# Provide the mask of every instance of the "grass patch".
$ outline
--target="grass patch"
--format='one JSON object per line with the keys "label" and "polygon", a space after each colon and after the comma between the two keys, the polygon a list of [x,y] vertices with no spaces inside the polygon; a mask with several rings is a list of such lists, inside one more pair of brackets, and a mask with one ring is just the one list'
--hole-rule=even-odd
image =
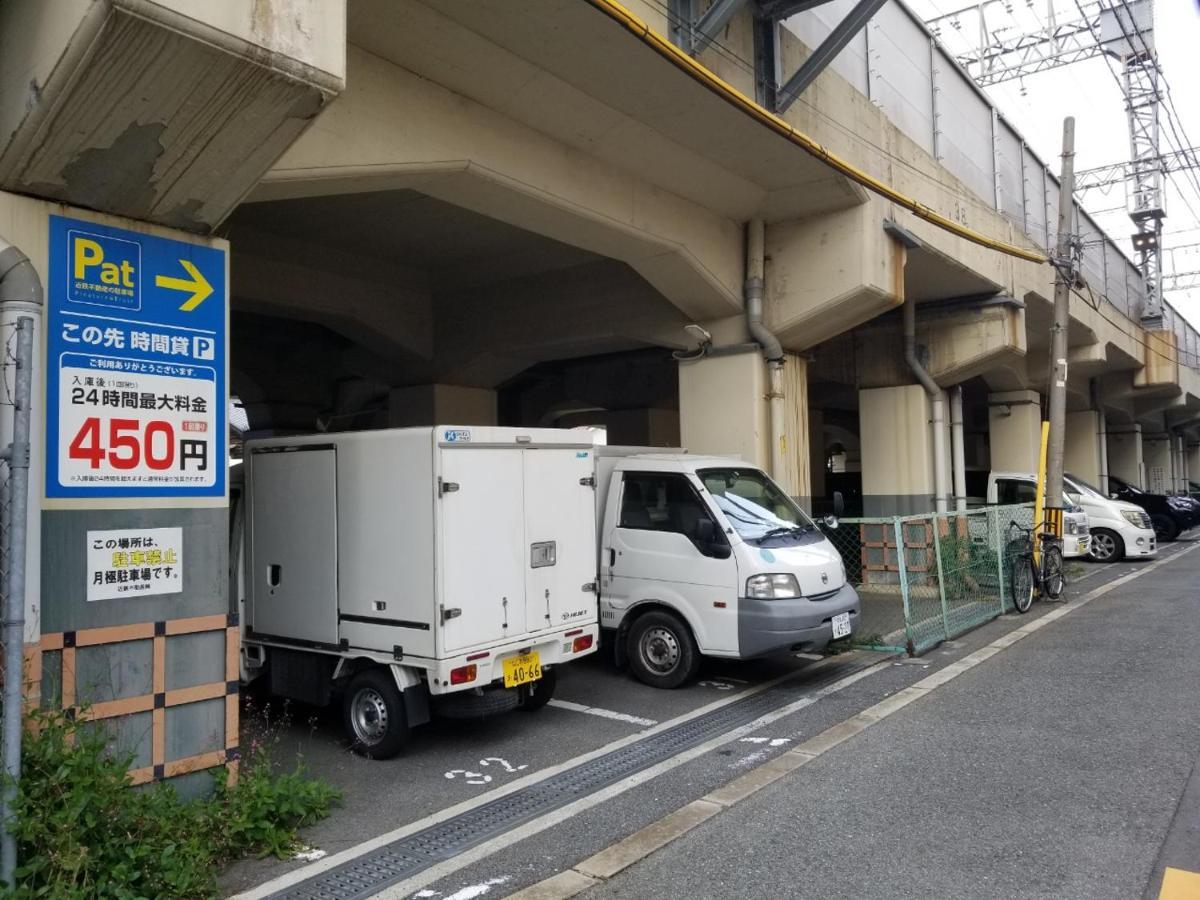
{"label": "grass patch", "polygon": [[167,782],[133,789],[126,774],[133,758],[110,752],[110,736],[103,727],[69,719],[59,710],[32,715],[24,739],[22,774],[16,808],[16,834],[20,850],[17,883],[7,895],[19,898],[208,898],[217,896],[216,875],[225,863],[249,855],[285,857],[298,846],[297,829],[325,817],[341,797],[332,786],[307,774],[300,759],[290,772],[275,767],[260,744],[241,763],[237,785],[229,785],[224,767],[214,772],[214,791],[207,800],[183,800]]}

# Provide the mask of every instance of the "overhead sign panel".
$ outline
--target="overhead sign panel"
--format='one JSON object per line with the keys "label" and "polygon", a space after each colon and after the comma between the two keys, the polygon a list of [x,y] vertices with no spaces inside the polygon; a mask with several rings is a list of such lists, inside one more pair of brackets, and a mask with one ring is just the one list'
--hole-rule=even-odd
{"label": "overhead sign panel", "polygon": [[227,445],[226,329],[227,325],[226,254],[223,250],[52,215],[50,225],[47,347],[48,358],[46,496],[51,498],[180,497],[223,497],[226,489]]}

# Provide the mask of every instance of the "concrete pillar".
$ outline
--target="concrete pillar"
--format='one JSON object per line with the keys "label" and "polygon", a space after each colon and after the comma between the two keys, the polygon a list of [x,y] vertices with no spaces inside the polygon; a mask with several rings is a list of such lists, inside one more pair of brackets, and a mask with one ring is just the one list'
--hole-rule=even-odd
{"label": "concrete pillar", "polygon": [[1172,487],[1172,443],[1171,436],[1165,433],[1157,433],[1148,436],[1143,434],[1143,455],[1145,478],[1143,485],[1144,489],[1153,493],[1168,493]]}
{"label": "concrete pillar", "polygon": [[810,496],[805,508],[811,512],[813,499],[825,498],[827,492],[826,483],[826,462],[824,424],[824,411],[810,407],[808,411],[808,431],[810,470]]}
{"label": "concrete pillar", "polygon": [[992,471],[1021,472],[1036,473],[1038,469],[1040,444],[1041,422],[1040,396],[1037,392],[1022,390],[1018,391],[991,393],[988,398],[989,424],[990,467]]}
{"label": "concrete pillar", "polygon": [[[766,366],[760,354],[752,352],[704,359],[679,365],[680,433],[682,444],[692,452],[736,457],[755,464],[769,472],[771,463],[770,426],[767,393],[768,387]],[[785,420],[784,435],[786,471],[771,475],[790,495],[800,498],[811,498],[809,439],[807,416],[807,362],[800,357],[788,354],[784,370]]]}
{"label": "concrete pillar", "polygon": [[[930,402],[922,387],[917,385],[861,390],[859,396],[864,516],[904,515],[931,512],[935,506],[935,493]],[[949,434],[945,444],[949,448]]]}
{"label": "concrete pillar", "polygon": [[429,384],[392,389],[389,396],[388,423],[390,427],[403,427],[441,424],[486,426],[497,424],[497,405],[496,392],[489,389],[441,384]]}
{"label": "concrete pillar", "polygon": [[1186,469],[1189,482],[1189,493],[1190,491],[1190,483],[1195,483],[1200,482],[1200,443],[1187,443],[1185,438]]}
{"label": "concrete pillar", "polygon": [[1073,474],[1093,485],[1099,485],[1101,468],[1099,437],[1100,413],[1094,409],[1068,413],[1066,423],[1064,466],[1065,471]]}
{"label": "concrete pillar", "polygon": [[1143,482],[1143,445],[1140,425],[1132,425],[1113,431],[1111,425],[1108,436],[1109,474],[1139,488]]}

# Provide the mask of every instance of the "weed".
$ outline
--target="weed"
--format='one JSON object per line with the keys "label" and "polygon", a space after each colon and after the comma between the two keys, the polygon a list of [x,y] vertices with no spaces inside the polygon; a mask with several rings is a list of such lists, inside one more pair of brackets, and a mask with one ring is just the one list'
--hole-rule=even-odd
{"label": "weed", "polygon": [[237,785],[229,784],[225,768],[219,769],[213,795],[203,800],[183,800],[167,782],[140,789],[131,787],[127,771],[133,758],[110,752],[110,736],[104,729],[56,711],[42,711],[31,716],[24,740],[23,767],[15,811],[20,863],[11,897],[204,898],[215,896],[217,869],[234,859],[253,854],[285,856],[298,845],[295,830],[325,817],[340,796],[329,784],[308,777],[300,760],[291,772],[278,772],[260,747],[242,761]]}

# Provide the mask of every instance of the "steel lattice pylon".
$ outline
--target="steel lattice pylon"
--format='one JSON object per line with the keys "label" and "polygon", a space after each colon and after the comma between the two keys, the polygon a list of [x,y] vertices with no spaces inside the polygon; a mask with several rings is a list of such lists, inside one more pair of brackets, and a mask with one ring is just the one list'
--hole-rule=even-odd
{"label": "steel lattice pylon", "polygon": [[[1132,239],[1146,283],[1146,297],[1142,312],[1143,323],[1149,327],[1162,326],[1163,267],[1162,262],[1163,178],[1168,164],[1178,162],[1174,156],[1187,156],[1187,151],[1163,156],[1160,142],[1161,70],[1153,39],[1153,13],[1151,0],[1091,0],[1075,3],[1079,16],[1063,23],[1057,20],[1054,0],[1047,0],[1046,27],[1025,35],[990,31],[986,22],[986,8],[1005,0],[981,0],[927,22],[936,35],[948,24],[959,30],[963,15],[974,14],[979,18],[979,45],[956,58],[981,87],[1023,77],[1105,54],[1120,61],[1130,140],[1130,162],[1119,171],[1127,178],[1127,207],[1137,230]],[[1187,167],[1186,157],[1176,168]]]}

